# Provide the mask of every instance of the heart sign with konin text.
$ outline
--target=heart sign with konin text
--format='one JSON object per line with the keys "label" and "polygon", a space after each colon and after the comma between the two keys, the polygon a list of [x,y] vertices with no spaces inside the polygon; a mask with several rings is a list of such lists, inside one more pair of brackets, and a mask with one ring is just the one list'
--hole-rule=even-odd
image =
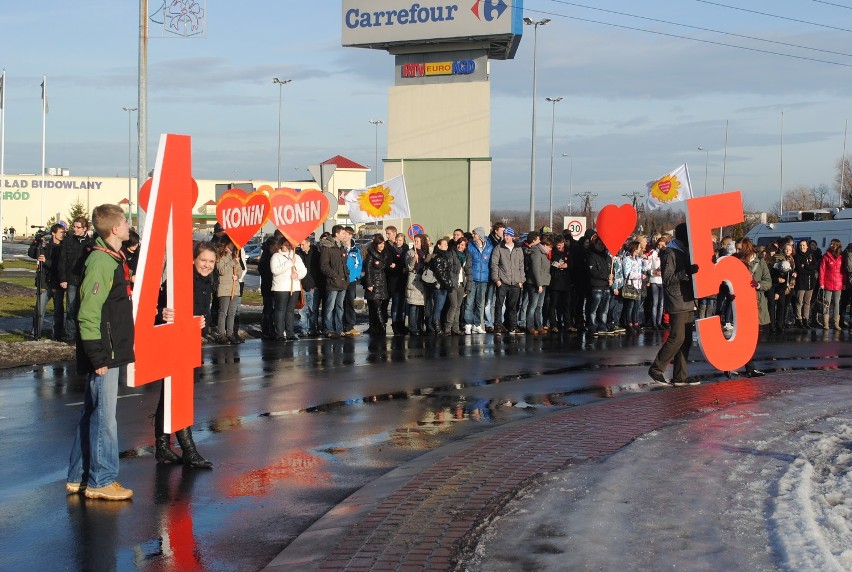
{"label": "heart sign with konin text", "polygon": [[267,194],[261,191],[255,191],[249,194],[240,189],[229,189],[218,199],[216,210],[217,220],[233,243],[239,248],[245,245],[262,227],[270,216],[271,208],[270,200]]}
{"label": "heart sign with konin text", "polygon": [[629,204],[619,206],[611,205],[603,206],[596,219],[595,230],[600,238],[611,254],[617,254],[627,239],[634,232],[637,222],[637,214],[635,208]]}
{"label": "heart sign with konin text", "polygon": [[291,243],[294,247],[310,235],[323,224],[328,215],[330,207],[328,199],[323,192],[317,189],[307,189],[299,191],[289,188],[274,189],[270,194],[270,199],[272,208],[271,219],[273,223]]}

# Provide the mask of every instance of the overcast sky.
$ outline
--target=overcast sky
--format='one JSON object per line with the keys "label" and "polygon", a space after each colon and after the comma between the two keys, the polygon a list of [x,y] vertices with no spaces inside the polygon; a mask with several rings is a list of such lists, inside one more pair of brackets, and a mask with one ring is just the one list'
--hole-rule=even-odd
{"label": "overcast sky", "polygon": [[[644,184],[687,161],[696,194],[704,194],[706,162],[708,193],[722,191],[726,120],[729,124],[725,189],[743,189],[747,204],[766,209],[778,201],[782,182],[782,111],[783,115],[783,186],[833,184],[837,161],[842,157],[852,72],[852,0],[713,0],[656,1],[585,0],[585,4],[546,0],[524,0],[526,16],[553,20],[538,30],[537,205],[547,209],[552,109],[545,96],[565,98],[555,106],[556,207],[569,202],[569,191],[597,193],[596,205],[626,202],[624,194],[644,190]],[[306,178],[306,166],[340,154],[369,166],[374,162],[374,118],[386,120],[388,87],[393,84],[393,58],[384,52],[340,47],[340,1],[247,0],[208,4],[205,38],[149,40],[149,160],[153,162],[159,133],[184,133],[193,136],[193,173],[198,179],[276,179],[278,87],[271,82],[273,76],[294,80],[284,88],[282,178]],[[6,173],[37,173],[41,163],[41,80],[48,75],[47,166],[68,167],[73,175],[126,176],[128,157],[128,116],[121,108],[137,106],[138,6],[137,2],[44,0],[9,3],[0,14],[0,67],[6,68]],[[527,27],[515,60],[491,62],[492,102],[493,209],[528,208],[533,45],[531,28]],[[379,129],[379,154],[384,153],[385,125]],[[753,50],[790,54],[792,58]]]}

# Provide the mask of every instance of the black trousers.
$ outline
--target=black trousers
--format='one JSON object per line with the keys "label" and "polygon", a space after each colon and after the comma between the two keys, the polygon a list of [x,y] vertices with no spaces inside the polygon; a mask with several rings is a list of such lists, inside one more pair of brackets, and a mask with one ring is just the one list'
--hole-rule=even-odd
{"label": "black trousers", "polygon": [[668,338],[660,349],[651,367],[659,372],[664,373],[670,361],[674,367],[672,381],[684,381],[688,378],[687,365],[689,352],[692,344],[692,339],[695,326],[694,321],[694,316],[692,312],[684,312],[680,313],[670,314],[670,330]]}
{"label": "black trousers", "polygon": [[498,309],[505,303],[505,313],[502,323],[505,328],[509,330],[517,328],[519,304],[521,289],[519,285],[515,284],[510,285],[503,283],[497,290],[495,309],[495,326],[498,322],[497,317],[499,313]]}

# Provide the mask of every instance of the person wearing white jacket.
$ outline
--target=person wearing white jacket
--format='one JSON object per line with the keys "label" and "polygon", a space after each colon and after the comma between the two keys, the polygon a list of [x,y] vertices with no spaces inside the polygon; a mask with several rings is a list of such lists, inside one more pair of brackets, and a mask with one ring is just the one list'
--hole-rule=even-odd
{"label": "person wearing white jacket", "polygon": [[296,298],[301,290],[301,279],[306,276],[307,270],[301,259],[295,252],[290,242],[283,236],[274,241],[271,247],[272,255],[270,261],[271,272],[273,276],[271,289],[275,300],[275,320],[276,340],[280,341],[295,340],[299,339],[294,330]]}

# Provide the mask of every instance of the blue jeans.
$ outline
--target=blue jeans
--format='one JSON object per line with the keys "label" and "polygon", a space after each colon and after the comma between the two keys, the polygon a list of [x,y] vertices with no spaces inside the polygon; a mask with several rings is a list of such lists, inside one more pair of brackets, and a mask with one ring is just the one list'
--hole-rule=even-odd
{"label": "blue jeans", "polygon": [[37,318],[39,321],[39,330],[43,331],[45,312],[49,300],[53,300],[54,305],[53,316],[54,320],[53,331],[53,339],[59,340],[62,337],[64,328],[64,298],[65,290],[61,288],[46,288],[41,291],[39,302],[39,313]]}
{"label": "blue jeans", "polygon": [[117,481],[119,464],[116,412],[119,376],[124,374],[127,366],[122,366],[108,369],[105,375],[88,374],[85,388],[84,403],[70,455],[67,482],[74,483],[86,482],[89,487],[98,488],[106,486]]}
{"label": "blue jeans", "polygon": [[404,323],[406,314],[406,306],[405,291],[398,290],[390,294],[391,311],[390,314],[391,322],[400,324]]}
{"label": "blue jeans", "polygon": [[448,291],[443,289],[436,288],[433,289],[433,305],[432,320],[433,326],[436,330],[441,331],[441,315],[448,295]]}
{"label": "blue jeans", "polygon": [[474,326],[483,326],[485,302],[488,285],[488,282],[473,282],[472,288],[466,297],[464,315],[464,323]]}
{"label": "blue jeans", "polygon": [[664,312],[664,305],[663,288],[662,284],[650,283],[649,290],[651,297],[651,324],[654,326],[661,326]]}
{"label": "blue jeans", "polygon": [[542,311],[547,289],[544,287],[540,293],[538,286],[529,285],[525,285],[526,295],[528,299],[528,303],[526,315],[526,325],[528,329],[540,330],[543,326],[543,318]]}
{"label": "blue jeans", "polygon": [[317,330],[317,326],[319,299],[316,288],[308,290],[303,290],[305,303],[302,309],[298,311],[300,315],[300,322],[303,333],[315,333]]}
{"label": "blue jeans", "polygon": [[66,290],[66,305],[65,328],[66,339],[70,344],[77,339],[78,329],[77,317],[79,309],[79,285],[73,285],[69,283]]}
{"label": "blue jeans", "polygon": [[408,329],[410,334],[417,335],[421,333],[420,324],[420,320],[423,316],[423,306],[408,304],[408,310],[409,322]]}
{"label": "blue jeans", "polygon": [[[486,291],[484,309],[484,318],[486,327],[493,327],[495,322],[494,321],[496,297],[497,290],[496,283],[492,281],[488,281]],[[496,315],[500,316],[500,310],[498,310]]]}
{"label": "blue jeans", "polygon": [[343,333],[344,300],[346,295],[346,290],[334,291],[330,290],[326,293],[325,306],[325,326],[328,333],[340,334]]}
{"label": "blue jeans", "polygon": [[607,328],[607,313],[609,306],[611,291],[607,288],[592,288],[590,294],[587,305],[587,316],[586,314],[587,327],[590,333],[594,333],[597,331],[605,331]]}

